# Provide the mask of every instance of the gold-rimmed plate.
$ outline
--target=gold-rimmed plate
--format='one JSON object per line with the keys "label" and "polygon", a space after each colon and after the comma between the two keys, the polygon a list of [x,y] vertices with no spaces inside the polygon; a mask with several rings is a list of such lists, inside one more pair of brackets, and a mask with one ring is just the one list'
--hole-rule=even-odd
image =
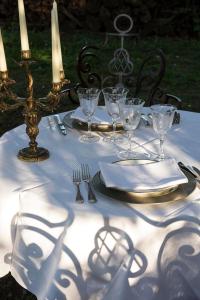
{"label": "gold-rimmed plate", "polygon": [[[79,130],[87,131],[88,130],[88,126],[87,123],[84,122],[77,119],[70,118],[73,112],[74,111],[70,111],[64,116],[63,121],[63,122],[65,126]],[[108,132],[113,130],[113,126],[110,124],[104,124],[92,123],[91,127],[92,131],[95,131]],[[116,129],[118,131],[123,130],[123,128],[122,124],[117,124]]]}
{"label": "gold-rimmed plate", "polygon": [[[130,191],[132,192],[124,191],[120,190],[116,188],[107,188],[104,183],[101,175],[100,171],[96,173],[92,180],[93,187],[95,191],[111,199],[126,202],[138,204],[158,204],[168,202],[181,200],[185,199],[188,195],[192,193],[196,186],[196,182],[187,171],[181,169],[185,175],[188,179],[188,182],[183,184],[178,185],[160,189],[156,190],[151,190],[143,192],[138,192]],[[127,165],[131,163],[137,164],[146,163],[151,163],[154,161],[140,160],[128,160],[119,162]]]}

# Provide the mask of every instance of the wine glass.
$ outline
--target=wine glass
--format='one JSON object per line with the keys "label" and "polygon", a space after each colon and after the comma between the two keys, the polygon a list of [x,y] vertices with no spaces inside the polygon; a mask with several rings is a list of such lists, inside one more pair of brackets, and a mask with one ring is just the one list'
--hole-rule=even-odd
{"label": "wine glass", "polygon": [[126,98],[127,92],[128,94],[128,89],[120,87],[107,87],[102,90],[104,96],[106,109],[108,114],[110,115],[112,119],[113,133],[111,137],[105,137],[104,140],[106,142],[117,143],[122,141],[122,137],[118,137],[116,134],[116,128],[117,120],[119,119],[120,115],[120,109],[119,106],[121,105],[119,104],[124,102]]}
{"label": "wine glass", "polygon": [[123,159],[127,159],[144,158],[145,154],[135,152],[132,148],[132,140],[134,132],[138,125],[140,121],[142,108],[145,102],[141,99],[137,98],[127,98],[124,103],[121,103],[120,108],[120,115],[123,125],[124,129],[128,132],[127,133],[129,144],[129,149],[125,150],[119,152],[119,157]]}
{"label": "wine glass", "polygon": [[79,99],[80,105],[83,113],[86,117],[87,118],[88,130],[87,134],[86,134],[80,137],[81,141],[86,142],[97,142],[99,139],[99,137],[91,133],[92,116],[94,115],[96,108],[98,104],[99,97],[100,91],[98,88],[78,88],[77,92]]}
{"label": "wine glass", "polygon": [[168,104],[156,104],[158,105],[153,105],[150,107],[152,112],[152,116],[153,126],[154,131],[158,134],[160,142],[160,152],[158,156],[158,160],[163,160],[165,157],[163,146],[165,137],[168,131],[171,127],[173,122],[174,116],[176,109],[176,107],[172,105]]}

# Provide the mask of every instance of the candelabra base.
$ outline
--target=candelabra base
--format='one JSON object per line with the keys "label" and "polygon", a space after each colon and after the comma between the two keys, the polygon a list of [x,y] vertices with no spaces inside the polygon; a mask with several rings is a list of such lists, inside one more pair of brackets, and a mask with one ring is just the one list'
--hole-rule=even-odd
{"label": "candelabra base", "polygon": [[45,160],[49,158],[49,151],[47,149],[40,147],[38,147],[36,151],[32,151],[32,149],[28,147],[21,149],[18,153],[18,158],[21,160],[28,162],[34,162],[41,161]]}

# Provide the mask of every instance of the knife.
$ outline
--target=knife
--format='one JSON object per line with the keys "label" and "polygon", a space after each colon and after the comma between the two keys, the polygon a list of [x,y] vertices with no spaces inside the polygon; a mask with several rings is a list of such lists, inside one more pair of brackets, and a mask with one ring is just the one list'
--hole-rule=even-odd
{"label": "knife", "polygon": [[200,177],[200,171],[197,167],[193,166],[192,165],[192,169],[196,172],[199,177]]}
{"label": "knife", "polygon": [[196,183],[196,185],[200,190],[200,176],[197,176],[193,170],[190,166],[185,166],[182,162],[178,162],[178,165],[183,169],[190,173],[194,179]]}
{"label": "knife", "polygon": [[185,165],[181,162],[178,162],[178,165],[183,169],[190,173],[194,178],[197,178],[197,174],[196,176],[195,172],[193,172],[191,168]]}
{"label": "knife", "polygon": [[57,124],[60,131],[63,135],[67,135],[67,132],[65,127],[62,121],[61,120],[59,115],[54,115],[54,118]]}

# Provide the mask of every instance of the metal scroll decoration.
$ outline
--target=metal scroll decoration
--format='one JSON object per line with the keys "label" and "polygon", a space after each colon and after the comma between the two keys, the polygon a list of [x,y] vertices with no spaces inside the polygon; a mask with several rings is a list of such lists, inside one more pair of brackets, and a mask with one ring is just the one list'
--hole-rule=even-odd
{"label": "metal scroll decoration", "polygon": [[[107,33],[106,36],[106,42],[108,41],[108,37],[111,36],[115,36],[119,37],[120,41],[120,47],[114,51],[113,57],[109,62],[108,64],[109,76],[104,78],[103,80],[103,84],[105,87],[110,80],[111,79],[115,78],[116,84],[118,86],[125,86],[125,81],[127,77],[131,77],[133,75],[134,67],[133,61],[132,61],[129,53],[127,49],[125,49],[124,45],[124,41],[126,37],[137,36],[134,34],[130,33],[132,29],[134,24],[133,20],[129,15],[125,14],[119,14],[114,20],[113,24],[116,31],[116,33]],[[128,26],[122,29],[121,29],[119,24],[121,19],[122,21],[123,19],[128,22]]]}
{"label": "metal scroll decoration", "polygon": [[[124,77],[130,76],[133,72],[133,62],[132,62],[128,51],[124,47],[124,41],[125,37],[130,36],[136,36],[136,34],[128,33],[132,30],[133,24],[133,20],[129,15],[125,14],[119,14],[114,20],[114,27],[117,33],[106,33],[106,39],[102,48],[92,45],[87,45],[83,47],[79,53],[77,60],[77,71],[81,86],[87,87],[93,85],[97,86],[99,88],[110,85],[110,80],[111,82],[115,81],[115,85],[124,86]],[[112,59],[108,62],[105,63],[108,65],[108,70],[109,76],[105,76],[105,74],[99,74],[98,72],[94,71],[96,62],[97,64],[100,60],[100,51],[103,50],[108,41],[108,36],[116,36],[120,37],[120,48],[115,50]],[[122,18],[126,18],[130,23],[129,27],[123,30],[118,27],[118,21]]]}
{"label": "metal scroll decoration", "polygon": [[98,56],[96,53],[99,49],[97,46],[87,45],[83,47],[80,52],[77,59],[77,64],[76,69],[77,67],[77,73],[80,81],[80,85],[84,87],[89,87],[90,85],[94,85],[99,88],[101,88],[101,82],[102,80],[100,75],[92,70],[91,59],[93,59],[98,60]]}
{"label": "metal scroll decoration", "polygon": [[[143,51],[141,54],[144,58],[140,66],[136,63],[136,59],[124,46],[125,39],[132,37],[134,40],[138,40],[138,34],[133,32],[132,31],[134,24],[133,20],[128,14],[119,14],[114,20],[114,27],[117,32],[111,33],[106,33],[106,39],[103,46],[99,47],[92,45],[87,45],[82,48],[77,59],[77,71],[80,82],[80,85],[85,87],[94,86],[101,88],[108,86],[124,86],[128,88],[133,96],[140,96],[145,97],[146,103],[147,105],[151,105],[154,101],[154,97],[163,94],[159,87],[160,84],[165,73],[166,63],[165,55],[161,49],[155,49],[151,51]],[[114,36],[120,39],[120,47],[114,50],[112,57],[109,61],[102,61],[100,52],[105,51],[105,47],[108,43],[109,38]],[[126,24],[126,28],[120,28],[120,22]],[[97,71],[97,69],[101,70],[103,71]]]}

